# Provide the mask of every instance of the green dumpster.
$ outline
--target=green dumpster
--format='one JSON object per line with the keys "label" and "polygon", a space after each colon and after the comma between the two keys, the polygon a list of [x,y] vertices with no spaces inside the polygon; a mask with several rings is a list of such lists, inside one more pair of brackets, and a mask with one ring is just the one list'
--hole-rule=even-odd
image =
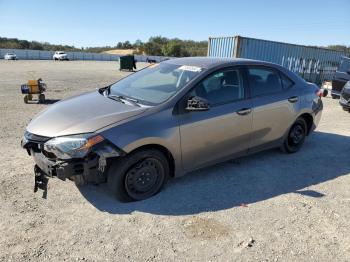
{"label": "green dumpster", "polygon": [[120,70],[128,70],[133,71],[133,69],[136,69],[136,63],[135,59],[133,55],[128,55],[124,56],[121,56],[119,60],[120,64]]}

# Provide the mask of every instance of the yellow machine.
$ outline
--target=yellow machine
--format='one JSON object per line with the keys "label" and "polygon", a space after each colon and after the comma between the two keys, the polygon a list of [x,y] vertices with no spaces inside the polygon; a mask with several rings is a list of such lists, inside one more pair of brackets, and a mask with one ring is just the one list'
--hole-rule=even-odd
{"label": "yellow machine", "polygon": [[43,82],[41,78],[37,79],[39,80],[28,80],[27,84],[25,84],[21,85],[21,93],[25,95],[24,98],[24,102],[27,103],[30,101],[33,101],[33,95],[37,95],[38,99],[38,103],[45,103],[45,95],[43,94],[46,90],[46,84],[44,83]]}

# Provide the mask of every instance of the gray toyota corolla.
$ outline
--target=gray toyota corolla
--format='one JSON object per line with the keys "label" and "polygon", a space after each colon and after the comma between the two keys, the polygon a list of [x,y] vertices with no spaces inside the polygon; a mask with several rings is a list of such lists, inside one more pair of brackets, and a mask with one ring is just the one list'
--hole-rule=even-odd
{"label": "gray toyota corolla", "polygon": [[152,65],[129,76],[107,87],[61,101],[49,107],[33,119],[27,127],[21,144],[35,160],[35,188],[45,188],[49,177],[57,177],[63,180],[67,178],[76,182],[107,183],[114,195],[122,201],[141,200],[149,197],[160,191],[169,177],[176,177],[204,166],[275,147],[281,147],[286,153],[294,153],[300,149],[305,139],[319,122],[322,110],[321,92],[317,86],[306,82],[297,75],[278,65],[260,61],[237,59],[205,58],[180,58]]}

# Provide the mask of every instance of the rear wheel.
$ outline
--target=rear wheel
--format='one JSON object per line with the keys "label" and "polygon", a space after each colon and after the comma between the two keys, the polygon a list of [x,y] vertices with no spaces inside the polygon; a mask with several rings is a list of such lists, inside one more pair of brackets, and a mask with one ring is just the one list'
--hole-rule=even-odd
{"label": "rear wheel", "polygon": [[298,151],[302,146],[305,140],[305,139],[307,132],[307,125],[304,119],[299,117],[291,127],[285,140],[283,146],[283,150],[288,153],[294,153]]}
{"label": "rear wheel", "polygon": [[108,171],[108,186],[113,194],[121,201],[125,202],[146,199],[158,193],[166,182],[169,176],[169,164],[165,156],[160,151],[151,149],[137,151],[124,157],[117,159],[111,166]]}
{"label": "rear wheel", "polygon": [[25,95],[24,98],[24,103],[26,103],[27,105],[28,101],[28,95]]}

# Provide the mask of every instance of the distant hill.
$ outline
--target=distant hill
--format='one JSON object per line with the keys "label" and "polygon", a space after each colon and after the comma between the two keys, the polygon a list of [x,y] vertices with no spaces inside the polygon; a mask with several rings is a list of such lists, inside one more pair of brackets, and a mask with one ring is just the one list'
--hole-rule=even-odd
{"label": "distant hill", "polygon": [[121,55],[128,55],[132,54],[137,50],[133,49],[110,49],[112,50],[103,51],[102,53],[110,54]]}

